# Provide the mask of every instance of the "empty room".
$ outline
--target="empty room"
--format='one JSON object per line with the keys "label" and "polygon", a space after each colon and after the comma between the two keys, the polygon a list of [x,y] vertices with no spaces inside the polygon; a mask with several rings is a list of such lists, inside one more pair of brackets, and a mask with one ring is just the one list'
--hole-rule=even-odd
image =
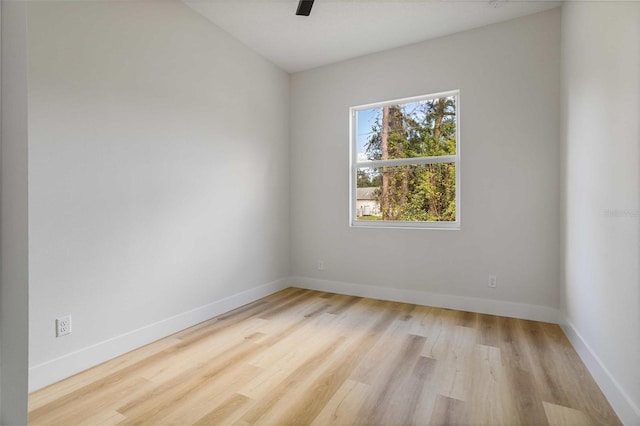
{"label": "empty room", "polygon": [[0,301],[0,425],[192,425],[640,425],[640,1],[564,1],[133,0],[55,1],[1,0]]}

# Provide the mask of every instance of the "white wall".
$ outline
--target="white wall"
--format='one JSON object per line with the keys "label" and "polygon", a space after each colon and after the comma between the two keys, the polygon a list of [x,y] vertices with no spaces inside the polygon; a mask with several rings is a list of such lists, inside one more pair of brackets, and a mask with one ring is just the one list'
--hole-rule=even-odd
{"label": "white wall", "polygon": [[1,98],[2,124],[0,158],[0,277],[0,424],[7,425],[27,424],[27,367],[28,345],[28,225],[27,184],[27,86],[26,69],[27,61],[26,46],[27,24],[25,3],[18,1],[4,1],[0,3],[1,19]]}
{"label": "white wall", "polygon": [[564,249],[565,267],[562,293],[563,307],[567,322],[565,329],[619,415],[626,424],[640,424],[640,277],[638,273],[639,261],[639,148],[640,86],[640,3],[569,2],[563,7],[562,32],[563,54],[563,139],[565,154],[563,179],[565,187],[564,232]]}
{"label": "white wall", "polygon": [[[560,11],[554,10],[438,39],[363,57],[291,75],[292,239],[292,271],[299,277],[450,295],[489,299],[557,308],[560,272],[559,255],[559,159]],[[357,105],[460,88],[462,190],[461,231],[349,228],[349,142],[348,107]],[[489,289],[486,282],[490,273],[498,276],[498,289]],[[321,271],[315,266],[318,259],[325,260],[325,269]]]}
{"label": "white wall", "polygon": [[[188,325],[184,320],[165,327],[167,321],[198,308],[288,276],[289,264],[288,75],[251,51],[180,2],[55,2],[29,2],[29,107],[30,355],[32,389],[62,377],[47,375],[47,370],[68,368],[71,361],[85,367],[121,349],[126,350],[143,342],[121,335],[156,323],[162,331]],[[54,319],[67,313],[73,316],[73,335],[55,338]],[[161,337],[143,330],[145,340]],[[68,362],[60,368],[59,357]]]}

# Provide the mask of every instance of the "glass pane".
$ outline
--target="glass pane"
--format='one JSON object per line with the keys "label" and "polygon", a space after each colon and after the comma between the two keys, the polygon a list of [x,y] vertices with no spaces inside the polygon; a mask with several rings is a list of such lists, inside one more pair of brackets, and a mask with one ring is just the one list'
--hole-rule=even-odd
{"label": "glass pane", "polygon": [[427,221],[450,222],[456,221],[456,170],[455,163],[439,163],[441,164],[418,165],[372,168],[361,168],[357,170],[356,208],[355,216],[357,221],[374,220],[401,221]]}
{"label": "glass pane", "polygon": [[421,101],[357,111],[357,161],[379,160],[433,156],[455,155],[457,147],[456,134],[457,121],[456,116],[456,96],[449,96]]}

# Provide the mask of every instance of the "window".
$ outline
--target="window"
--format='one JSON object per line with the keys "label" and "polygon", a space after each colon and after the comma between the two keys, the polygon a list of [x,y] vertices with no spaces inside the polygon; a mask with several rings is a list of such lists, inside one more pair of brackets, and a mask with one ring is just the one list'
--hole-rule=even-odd
{"label": "window", "polygon": [[441,93],[350,108],[351,142],[351,173],[350,222],[352,226],[384,227],[433,228],[460,229],[460,176],[459,121],[459,91]]}

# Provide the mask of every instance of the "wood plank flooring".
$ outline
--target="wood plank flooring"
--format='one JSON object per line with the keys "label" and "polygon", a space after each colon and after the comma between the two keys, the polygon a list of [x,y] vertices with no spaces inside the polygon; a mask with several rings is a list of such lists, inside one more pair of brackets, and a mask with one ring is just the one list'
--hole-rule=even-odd
{"label": "wood plank flooring", "polygon": [[29,395],[29,423],[53,425],[165,424],[184,425],[286,425],[369,424],[392,425],[616,425],[620,422],[558,325],[290,288],[124,355]]}

